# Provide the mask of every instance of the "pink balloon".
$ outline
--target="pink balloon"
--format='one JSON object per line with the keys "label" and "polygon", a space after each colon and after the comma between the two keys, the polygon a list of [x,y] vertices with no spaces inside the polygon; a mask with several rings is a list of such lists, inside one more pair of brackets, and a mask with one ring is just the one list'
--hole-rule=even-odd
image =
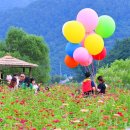
{"label": "pink balloon", "polygon": [[84,38],[81,43],[81,46],[84,47],[84,44],[86,37],[92,34],[95,34],[95,32],[93,31],[89,33],[86,33]]}
{"label": "pink balloon", "polygon": [[84,63],[80,63],[81,66],[90,66],[88,65],[92,64],[93,60],[93,58],[90,54],[89,57],[86,63],[82,64]]}
{"label": "pink balloon", "polygon": [[91,32],[95,29],[98,24],[98,14],[93,10],[89,8],[84,8],[86,9],[82,9],[78,14],[77,17],[77,21],[81,22],[84,26],[86,30],[86,32]]}
{"label": "pink balloon", "polygon": [[73,56],[74,60],[81,64],[84,64],[88,61],[90,53],[89,55],[88,51],[83,47],[80,47],[78,48],[74,51]]}

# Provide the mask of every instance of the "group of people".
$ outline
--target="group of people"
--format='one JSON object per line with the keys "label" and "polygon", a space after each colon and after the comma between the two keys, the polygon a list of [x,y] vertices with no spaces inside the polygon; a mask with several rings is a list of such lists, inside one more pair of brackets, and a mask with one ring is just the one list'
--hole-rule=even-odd
{"label": "group of people", "polygon": [[[7,78],[8,86],[10,90],[14,90],[20,88],[26,89],[27,88],[34,89],[36,94],[39,90],[40,92],[40,85],[42,84],[36,84],[35,79],[33,78],[26,77],[25,74],[21,73],[20,75],[14,74],[13,77],[8,75]],[[97,86],[93,80],[91,80],[91,74],[90,72],[86,72],[85,74],[85,78],[86,77],[82,83],[82,91],[84,96],[89,96],[91,94],[95,94],[96,92],[100,94],[105,94],[106,86],[105,82],[102,76],[99,76],[97,79],[99,83]]]}
{"label": "group of people", "polygon": [[91,77],[91,73],[90,72],[86,72],[85,74],[85,78],[86,77],[82,83],[82,91],[85,96],[89,96],[91,94],[95,94],[96,92],[100,94],[105,94],[106,86],[105,82],[102,76],[100,76],[97,78],[98,82],[98,85],[95,84],[94,81],[92,81],[90,77]]}
{"label": "group of people", "polygon": [[25,74],[21,73],[20,75],[16,74],[13,75],[13,77],[8,75],[6,79],[8,83],[8,86],[10,90],[14,90],[20,88],[26,89],[27,88],[34,89],[36,93],[37,92],[40,90],[40,84],[36,84],[35,79],[33,78],[26,77]]}

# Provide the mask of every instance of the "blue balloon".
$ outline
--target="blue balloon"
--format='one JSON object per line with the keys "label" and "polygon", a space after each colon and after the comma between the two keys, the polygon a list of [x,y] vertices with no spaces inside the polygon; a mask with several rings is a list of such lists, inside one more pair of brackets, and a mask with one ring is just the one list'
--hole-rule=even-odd
{"label": "blue balloon", "polygon": [[79,44],[77,44],[67,43],[66,48],[67,49],[65,49],[67,54],[71,57],[73,57],[73,54],[76,49],[82,46]]}

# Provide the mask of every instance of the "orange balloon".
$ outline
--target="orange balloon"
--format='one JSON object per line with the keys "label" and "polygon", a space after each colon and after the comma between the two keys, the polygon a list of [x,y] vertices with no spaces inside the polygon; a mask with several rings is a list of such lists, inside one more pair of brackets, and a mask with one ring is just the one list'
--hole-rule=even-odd
{"label": "orange balloon", "polygon": [[65,63],[67,67],[72,68],[74,68],[78,66],[80,64],[77,62],[71,57],[67,55],[66,56],[64,60]]}

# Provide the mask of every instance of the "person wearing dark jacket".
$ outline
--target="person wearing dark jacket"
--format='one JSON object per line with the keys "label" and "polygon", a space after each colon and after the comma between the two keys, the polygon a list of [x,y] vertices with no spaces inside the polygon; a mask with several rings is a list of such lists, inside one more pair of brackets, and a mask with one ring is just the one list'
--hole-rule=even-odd
{"label": "person wearing dark jacket", "polygon": [[99,76],[97,79],[99,83],[98,87],[96,88],[98,88],[97,91],[102,94],[105,94],[106,86],[105,87],[105,82],[102,76]]}

